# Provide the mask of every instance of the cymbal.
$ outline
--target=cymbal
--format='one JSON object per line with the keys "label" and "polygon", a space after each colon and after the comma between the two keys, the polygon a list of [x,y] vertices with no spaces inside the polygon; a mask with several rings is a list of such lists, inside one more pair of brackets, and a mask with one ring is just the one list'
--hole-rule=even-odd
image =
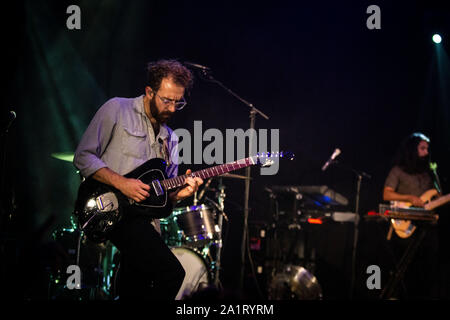
{"label": "cymbal", "polygon": [[68,162],[73,162],[74,157],[74,153],[72,152],[61,152],[59,153],[52,153],[51,156],[56,159]]}
{"label": "cymbal", "polygon": [[[248,178],[245,176],[235,174],[225,173],[224,174],[217,176],[220,177],[228,178],[241,179],[245,180]],[[250,180],[252,179],[251,177]]]}

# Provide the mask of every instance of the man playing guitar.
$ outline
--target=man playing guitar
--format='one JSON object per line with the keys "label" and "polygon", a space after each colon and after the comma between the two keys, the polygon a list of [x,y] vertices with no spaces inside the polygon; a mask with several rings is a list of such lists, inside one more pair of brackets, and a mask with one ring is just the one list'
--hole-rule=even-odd
{"label": "man playing guitar", "polygon": [[[429,151],[430,139],[421,133],[414,133],[408,136],[401,146],[394,161],[394,165],[391,169],[384,184],[383,201],[390,201],[392,206],[416,208],[427,210],[428,201],[432,200],[431,196],[440,196],[440,188],[430,168],[430,156]],[[406,273],[404,279],[403,291],[398,293],[400,298],[413,299],[428,299],[437,298],[438,292],[437,282],[438,266],[437,260],[438,254],[438,240],[437,227],[432,225],[425,225],[420,228],[428,228]],[[396,232],[391,242],[392,246],[397,262],[411,243],[419,236],[419,232],[414,232],[416,228],[410,221],[400,220],[392,220],[392,226]]]}

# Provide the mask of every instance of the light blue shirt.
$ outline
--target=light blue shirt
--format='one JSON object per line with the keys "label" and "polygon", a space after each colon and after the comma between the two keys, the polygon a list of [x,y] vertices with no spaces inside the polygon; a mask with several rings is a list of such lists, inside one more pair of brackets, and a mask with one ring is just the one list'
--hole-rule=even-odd
{"label": "light blue shirt", "polygon": [[103,167],[107,167],[120,175],[124,175],[130,172],[148,160],[156,157],[165,159],[168,164],[166,172],[169,178],[177,176],[178,172],[178,154],[177,150],[178,138],[170,128],[162,124],[156,137],[151,123],[144,110],[143,95],[135,98],[112,98],[99,108],[81,139],[74,156],[74,164],[83,176],[87,178]]}

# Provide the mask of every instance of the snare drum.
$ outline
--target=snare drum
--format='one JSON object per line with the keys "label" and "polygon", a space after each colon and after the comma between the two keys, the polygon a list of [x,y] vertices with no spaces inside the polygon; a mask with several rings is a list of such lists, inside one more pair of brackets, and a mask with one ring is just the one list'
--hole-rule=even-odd
{"label": "snare drum", "polygon": [[173,209],[173,218],[179,230],[178,231],[181,235],[182,243],[188,246],[195,246],[193,247],[203,246],[209,242],[219,239],[219,235],[220,231],[218,225],[215,224],[215,212],[209,207],[203,204],[202,205],[177,208]]}

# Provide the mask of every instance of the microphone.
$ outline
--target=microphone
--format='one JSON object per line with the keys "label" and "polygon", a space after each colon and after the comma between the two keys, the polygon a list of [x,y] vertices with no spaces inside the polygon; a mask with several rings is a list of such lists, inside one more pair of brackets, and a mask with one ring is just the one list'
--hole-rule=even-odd
{"label": "microphone", "polygon": [[9,128],[13,122],[16,118],[16,114],[15,111],[11,111],[13,110],[9,111],[8,115],[8,119],[9,119],[6,126],[4,128],[5,131],[7,132]]}
{"label": "microphone", "polygon": [[210,68],[202,65],[186,61],[183,63],[188,66],[200,69],[206,71],[206,70],[210,70]]}
{"label": "microphone", "polygon": [[328,168],[328,167],[335,159],[341,152],[342,151],[338,148],[336,148],[329,160],[323,165],[321,170],[324,171]]}

